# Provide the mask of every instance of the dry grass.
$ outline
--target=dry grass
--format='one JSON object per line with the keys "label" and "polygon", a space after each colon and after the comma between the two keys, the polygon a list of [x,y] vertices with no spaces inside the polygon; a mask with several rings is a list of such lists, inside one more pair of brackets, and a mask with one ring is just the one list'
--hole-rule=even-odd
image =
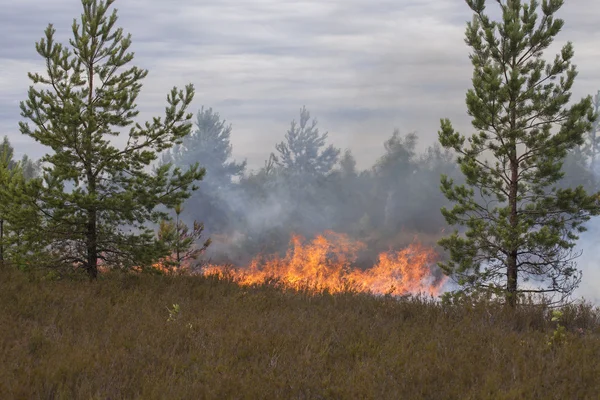
{"label": "dry grass", "polygon": [[[232,283],[211,278],[108,274],[95,283],[71,279],[45,280],[5,268],[0,271],[0,399],[330,399],[597,399],[600,392],[600,312],[586,305],[565,309],[563,319],[568,331],[563,344],[547,345],[555,326],[544,311],[531,309],[512,315],[492,305],[444,307],[425,300],[382,298],[348,293],[336,295],[290,292],[267,285],[243,289]],[[173,303],[181,308],[173,321],[167,321]]]}

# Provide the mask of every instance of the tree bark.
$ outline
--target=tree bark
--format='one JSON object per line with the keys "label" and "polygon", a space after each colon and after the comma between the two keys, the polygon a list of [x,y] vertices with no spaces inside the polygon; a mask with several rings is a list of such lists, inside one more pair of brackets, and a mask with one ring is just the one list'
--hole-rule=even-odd
{"label": "tree bark", "polygon": [[[94,280],[97,279],[98,271],[98,248],[97,225],[97,212],[96,205],[92,205],[87,211],[87,217],[88,215],[86,238],[87,262],[87,270],[90,280]],[[91,195],[96,193],[96,185],[95,178],[92,172],[88,170],[88,191]]]}
{"label": "tree bark", "polygon": [[[511,175],[508,200],[510,211],[509,223],[511,228],[510,237],[507,239],[509,244],[507,262],[507,274],[506,299],[507,303],[511,308],[515,308],[517,303],[517,289],[518,271],[517,267],[518,241],[515,236],[517,232],[518,224],[518,205],[517,201],[518,195],[519,163],[516,140],[511,135],[517,127],[516,120],[516,98],[513,92],[511,96],[510,110],[511,116],[510,127],[511,131],[510,144],[510,169]],[[516,68],[516,61],[513,56],[513,62],[511,66],[513,70]]]}
{"label": "tree bark", "polygon": [[[88,128],[86,134],[86,153],[88,165],[86,165],[88,186],[88,196],[93,196],[96,192],[96,178],[93,171],[92,164],[93,157],[92,140],[92,135],[96,125],[91,123],[94,120],[93,107],[94,69],[93,58],[88,68],[88,114],[89,118],[88,123]],[[97,226],[97,212],[96,205],[92,204],[88,210],[88,216],[86,238],[87,262],[87,270],[90,280],[97,280],[98,270],[98,249]],[[92,42],[94,46],[97,41],[93,38]]]}
{"label": "tree bark", "polygon": [[0,220],[0,262],[3,262],[4,260],[4,228],[4,220]]}
{"label": "tree bark", "polygon": [[98,271],[97,262],[98,264],[97,239],[97,225],[96,221],[97,215],[95,210],[90,210],[88,213],[88,222],[86,239],[87,255],[87,270],[90,280],[94,280],[97,279]]}
{"label": "tree bark", "polygon": [[[508,239],[510,244],[508,259],[507,257],[507,291],[506,296],[507,304],[512,308],[516,307],[517,281],[518,276],[517,263],[518,248],[514,236]],[[518,165],[516,159],[513,163],[511,160],[511,178],[509,196],[510,218],[510,225],[512,230],[516,230],[518,225],[517,205],[518,185]]]}

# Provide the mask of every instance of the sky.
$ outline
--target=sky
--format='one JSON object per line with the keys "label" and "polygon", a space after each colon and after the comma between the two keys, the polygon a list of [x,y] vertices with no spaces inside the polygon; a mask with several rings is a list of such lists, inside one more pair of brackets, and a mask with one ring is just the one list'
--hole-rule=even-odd
{"label": "sky", "polygon": [[[458,0],[187,0],[171,2],[156,0],[116,0],[119,18],[118,25],[132,35],[135,64],[150,71],[139,99],[140,120],[163,114],[168,90],[174,86],[195,85],[196,95],[190,111],[196,113],[202,106],[211,107],[233,125],[232,142],[235,159],[247,159],[250,168],[259,168],[286,132],[292,119],[298,119],[300,109],[304,104],[318,120],[322,132],[329,132],[330,141],[338,147],[352,149],[361,167],[367,168],[382,154],[384,142],[397,127],[402,133],[417,132],[423,147],[436,141],[440,118],[448,117],[464,134],[471,131],[464,101],[472,73],[464,37],[465,24],[473,15],[465,2]],[[49,22],[55,25],[58,40],[65,43],[70,36],[72,20],[81,14],[80,0],[23,0],[15,1],[0,0],[0,127],[0,135],[8,135],[19,153],[25,152],[38,159],[47,150],[18,132],[19,102],[25,99],[29,82],[26,72],[43,71],[44,63],[34,47]],[[567,24],[548,54],[551,59],[567,40],[575,43],[575,62],[580,72],[573,91],[574,100],[596,92],[600,87],[600,25],[597,21],[600,5],[597,0],[568,0],[559,15]],[[490,12],[497,14],[496,1],[488,1]]]}

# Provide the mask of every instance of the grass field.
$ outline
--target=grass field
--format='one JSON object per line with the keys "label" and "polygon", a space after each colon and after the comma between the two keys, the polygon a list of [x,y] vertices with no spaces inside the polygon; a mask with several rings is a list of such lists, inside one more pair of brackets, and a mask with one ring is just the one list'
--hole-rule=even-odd
{"label": "grass field", "polygon": [[562,321],[567,333],[557,334],[548,311],[528,307],[513,314],[493,304],[445,306],[423,299],[403,299],[347,293],[332,295],[284,290],[268,284],[244,289],[231,282],[201,277],[104,274],[96,283],[73,279],[51,280],[1,267],[0,272],[0,399],[427,399],[600,399],[600,310],[584,305],[565,307]]}

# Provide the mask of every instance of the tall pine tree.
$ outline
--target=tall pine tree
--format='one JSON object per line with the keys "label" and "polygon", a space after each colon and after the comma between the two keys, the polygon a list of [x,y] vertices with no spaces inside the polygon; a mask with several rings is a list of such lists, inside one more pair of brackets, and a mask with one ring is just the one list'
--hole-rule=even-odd
{"label": "tall pine tree", "polygon": [[443,270],[454,277],[467,289],[490,289],[505,296],[507,304],[514,307],[522,293],[545,293],[566,296],[580,283],[581,276],[577,269],[573,249],[578,233],[584,230],[583,223],[598,212],[596,196],[589,196],[581,186],[574,189],[557,189],[556,184],[562,176],[562,162],[570,149],[583,143],[585,135],[592,127],[594,115],[590,96],[568,107],[577,71],[571,63],[574,53],[572,43],[567,43],[551,63],[546,62],[542,56],[565,24],[554,16],[564,4],[561,0],[532,0],[526,3],[518,0],[497,1],[502,13],[501,21],[493,21],[485,14],[486,0],[465,0],[475,14],[466,29],[466,43],[473,49],[470,58],[474,67],[473,88],[468,91],[466,101],[468,111],[477,132],[468,139],[454,130],[449,119],[442,120],[439,141],[446,148],[454,149],[459,155],[458,162],[466,178],[466,185],[456,186],[447,176],[442,176],[442,190],[448,199],[457,204],[451,209],[441,209],[448,223],[467,227],[464,234],[455,233],[438,243],[449,252],[450,260],[439,264]]}
{"label": "tall pine tree", "polygon": [[[203,171],[195,164],[184,172],[167,164],[151,172],[149,167],[159,153],[171,147],[190,132],[192,115],[185,113],[194,96],[193,85],[187,85],[184,91],[173,88],[168,96],[164,119],[157,117],[142,125],[133,121],[138,115],[136,100],[148,71],[127,65],[134,59],[130,51],[131,35],[124,35],[122,28],[116,28],[117,10],[107,13],[114,0],[82,0],[83,12],[79,23],[74,19],[69,47],[54,41],[55,28],[50,24],[35,48],[46,64],[46,74],[28,74],[33,84],[29,89],[27,101],[21,103],[22,116],[33,122],[33,128],[26,122],[19,123],[21,131],[52,150],[42,160],[45,165],[43,177],[37,181],[34,201],[45,217],[45,222],[39,228],[47,234],[50,248],[60,257],[58,261],[82,266],[92,279],[96,278],[100,261],[111,267],[124,268],[149,264],[160,256],[153,230],[148,227],[148,222],[158,223],[167,213],[157,211],[159,206],[174,207],[188,197],[196,181],[202,179]],[[124,145],[118,146],[111,140],[121,135],[127,131]]]}

